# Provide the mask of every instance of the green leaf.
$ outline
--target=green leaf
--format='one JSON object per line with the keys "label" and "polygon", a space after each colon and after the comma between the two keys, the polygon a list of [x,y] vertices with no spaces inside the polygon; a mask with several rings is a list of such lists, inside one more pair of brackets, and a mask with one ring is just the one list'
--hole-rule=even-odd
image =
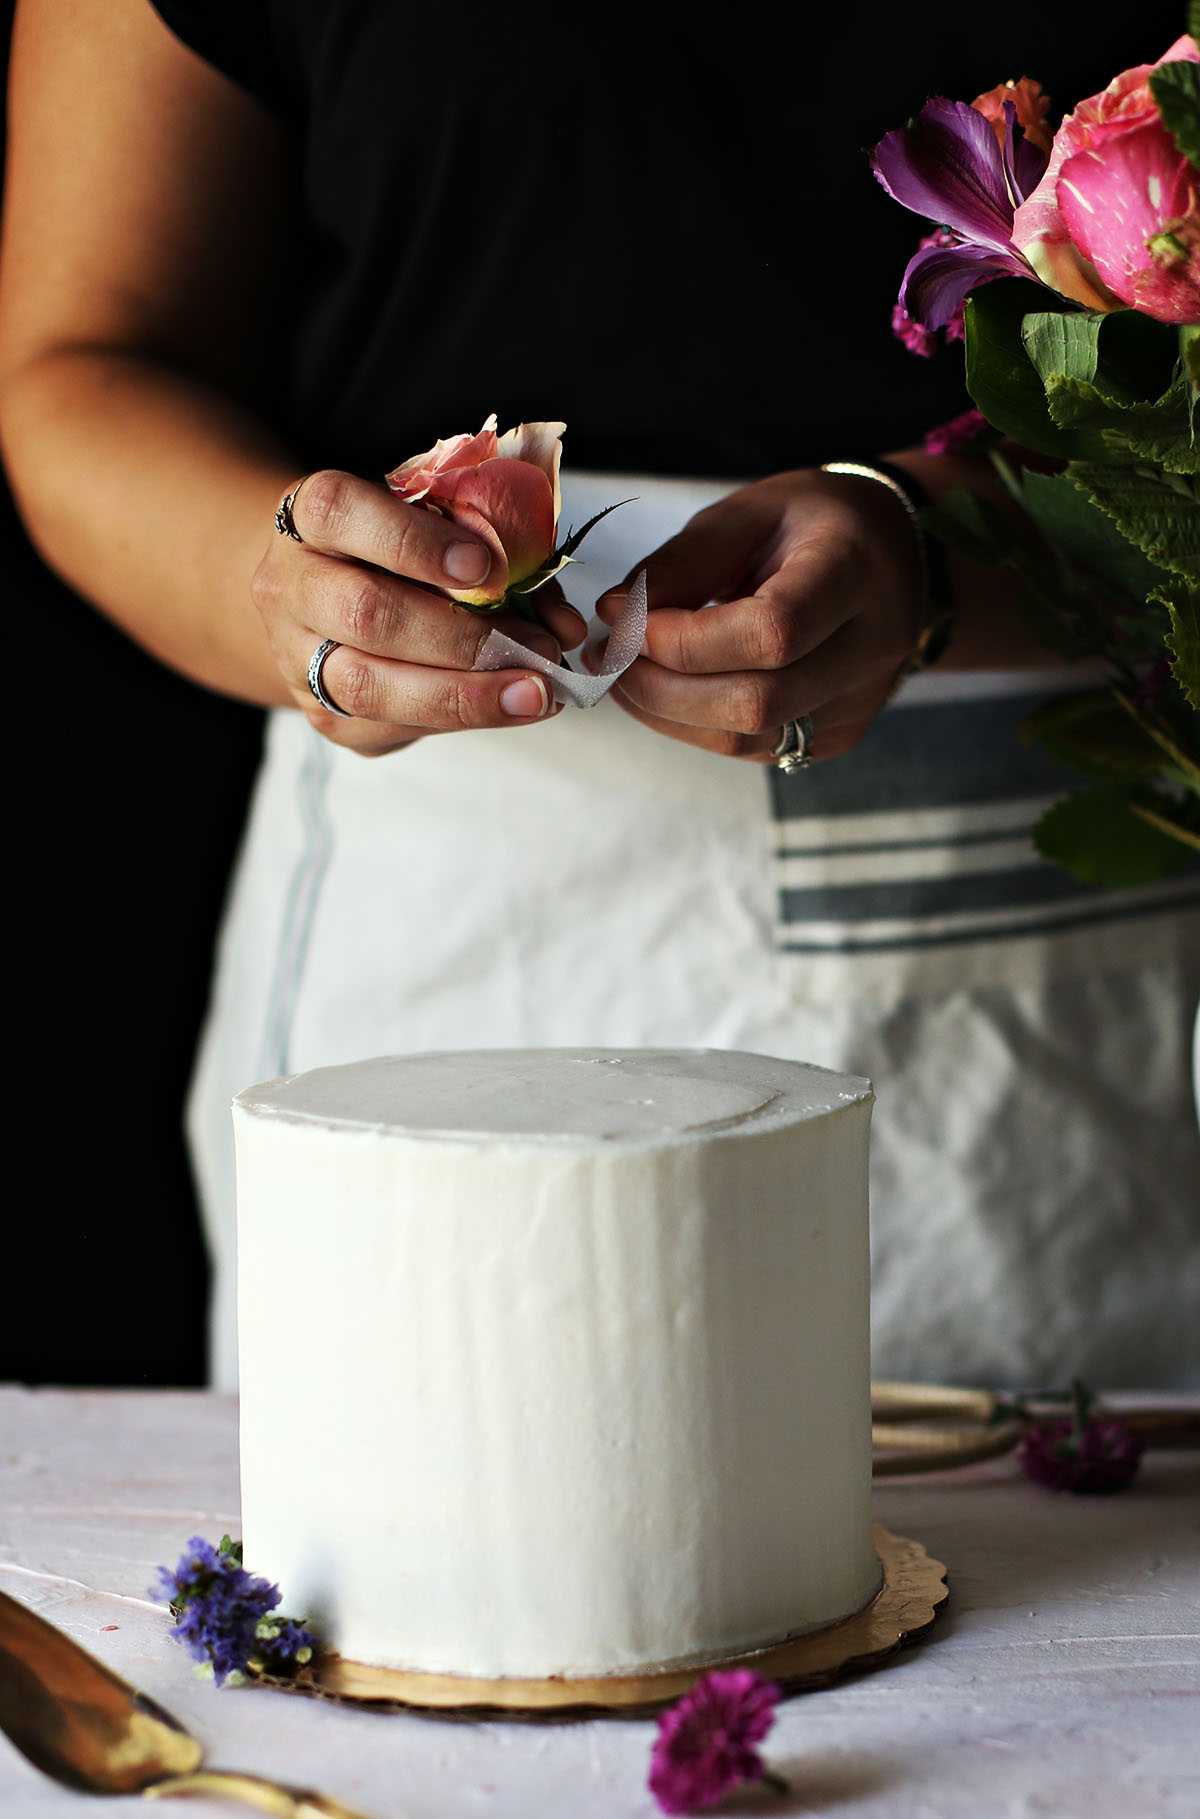
{"label": "green leaf", "polygon": [[1166,605],[1170,614],[1171,626],[1166,642],[1172,658],[1172,677],[1193,708],[1200,710],[1200,590],[1172,577],[1164,581],[1151,596]]}
{"label": "green leaf", "polygon": [[1097,430],[1112,451],[1113,459],[1126,464],[1151,461],[1176,473],[1200,473],[1200,447],[1193,445],[1190,383],[1181,377],[1162,397],[1153,402],[1117,399],[1088,382],[1072,378],[1050,379],[1047,389],[1047,406],[1055,422],[1066,429],[1082,422]]}
{"label": "green leaf", "polygon": [[1082,462],[1072,465],[1071,477],[1114,522],[1124,537],[1141,549],[1151,561],[1200,585],[1200,502],[1196,481],[1177,475],[1159,475],[1147,468],[1114,467]]}
{"label": "green leaf", "polygon": [[1188,0],[1187,15],[1187,32],[1193,39],[1200,40],[1200,0]]}
{"label": "green leaf", "polygon": [[[992,426],[1025,447],[1058,458],[1103,462],[1114,458],[1098,432],[1085,429],[1060,430],[1049,414],[1042,380],[1021,338],[1025,317],[1049,314],[1047,290],[1024,279],[996,279],[970,293],[965,305],[966,382],[973,400]],[[1077,313],[1064,301],[1063,313]]]}
{"label": "green leaf", "polygon": [[1041,474],[1028,469],[1024,475],[1023,504],[1047,540],[1071,562],[1088,571],[1101,576],[1139,605],[1145,602],[1154,586],[1164,578],[1164,571],[1156,567],[1124,535],[1088,494],[1075,485],[1072,467],[1060,474]]}
{"label": "green leaf", "polygon": [[1086,883],[1119,888],[1153,883],[1179,869],[1191,856],[1190,846],[1147,821],[1135,808],[1129,791],[1115,784],[1100,785],[1071,794],[1048,810],[1033,827],[1033,844],[1042,855],[1060,865]]}
{"label": "green leaf", "polygon": [[1065,763],[1107,778],[1118,779],[1157,774],[1163,766],[1163,752],[1106,688],[1061,696],[1027,713],[1021,725],[1021,736],[1024,743],[1037,742]]}
{"label": "green leaf", "polygon": [[1187,60],[1178,60],[1159,67],[1150,74],[1149,83],[1161,116],[1182,155],[1200,168],[1200,66]]}
{"label": "green leaf", "polygon": [[1184,325],[1179,332],[1179,344],[1185,370],[1191,382],[1194,391],[1200,388],[1200,325]]}
{"label": "green leaf", "polygon": [[1053,377],[1069,377],[1089,382],[1095,378],[1099,359],[1099,336],[1103,318],[1094,312],[1080,313],[1042,311],[1024,315],[1021,327],[1022,344],[1044,385]]}

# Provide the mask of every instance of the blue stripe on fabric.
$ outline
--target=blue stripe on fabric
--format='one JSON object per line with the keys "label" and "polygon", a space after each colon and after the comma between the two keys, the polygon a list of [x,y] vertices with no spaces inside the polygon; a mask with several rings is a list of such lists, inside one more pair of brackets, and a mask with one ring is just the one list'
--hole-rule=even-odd
{"label": "blue stripe on fabric", "polygon": [[297,778],[297,804],[302,830],[302,844],[285,897],[273,979],[268,999],[258,1077],[266,1080],[289,1072],[290,1045],[299,989],[308,953],[317,904],[333,851],[333,832],[325,796],[333,762],[328,742],[313,734]]}
{"label": "blue stripe on fabric", "polygon": [[884,882],[783,888],[780,893],[781,917],[785,923],[816,921],[852,922],[885,919],[912,919],[1090,898],[1100,895],[1100,887],[1082,883],[1066,872],[1041,861],[1017,870],[978,872],[914,879],[898,878]]}
{"label": "blue stripe on fabric", "polygon": [[777,944],[780,952],[798,954],[845,954],[898,952],[966,943],[976,944],[1051,935],[1138,917],[1147,917],[1192,906],[1200,907],[1200,886],[1150,902],[1124,903],[1112,892],[1076,914],[1008,924],[949,931],[915,931],[906,935],[875,938],[857,936],[849,929],[844,939],[825,941],[806,939],[790,930]]}
{"label": "blue stripe on fabric", "polygon": [[776,820],[835,817],[848,814],[976,805],[1057,794],[1079,785],[1079,776],[1038,746],[1021,744],[1020,723],[1045,694],[892,708],[879,716],[860,745],[831,762],[786,774],[773,767],[768,772],[772,810]]}

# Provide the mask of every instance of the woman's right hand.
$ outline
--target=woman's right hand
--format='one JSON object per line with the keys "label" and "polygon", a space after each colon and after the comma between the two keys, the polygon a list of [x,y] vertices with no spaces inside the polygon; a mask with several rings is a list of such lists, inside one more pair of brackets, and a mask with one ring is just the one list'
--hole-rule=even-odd
{"label": "woman's right hand", "polygon": [[[545,630],[509,612],[478,614],[456,606],[442,590],[473,585],[485,579],[492,558],[486,545],[452,520],[395,498],[384,487],[333,469],[311,473],[293,490],[292,519],[302,541],[274,533],[252,579],[252,598],[263,620],[273,655],[293,701],[322,735],[365,756],[383,756],[429,733],[531,724],[559,710],[537,670],[472,671],[482,644],[495,627],[552,660],[584,639],[585,623],[551,582],[537,592]],[[327,638],[337,642],[321,669],[322,690],[349,718],[324,711],[310,691],[306,674],[315,649]]]}

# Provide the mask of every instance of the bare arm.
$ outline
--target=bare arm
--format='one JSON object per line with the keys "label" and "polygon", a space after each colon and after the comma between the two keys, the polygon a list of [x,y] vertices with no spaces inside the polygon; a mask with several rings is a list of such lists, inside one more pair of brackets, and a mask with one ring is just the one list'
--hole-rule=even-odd
{"label": "bare arm", "polygon": [[[13,47],[10,150],[0,297],[0,439],[26,526],[47,561],[146,648],[196,681],[265,705],[299,705],[327,736],[366,752],[390,750],[427,731],[541,718],[545,688],[501,702],[514,671],[475,677],[467,673],[486,627],[436,600],[426,590],[460,574],[462,533],[355,477],[326,472],[306,483],[296,515],[305,547],[274,535],[273,511],[301,471],[281,439],[240,403],[256,361],[268,357],[279,196],[286,191],[288,142],[266,110],[179,44],[144,0],[20,0]],[[359,717],[340,721],[317,710],[304,685],[308,654],[326,636],[343,644],[326,665],[325,686]],[[488,552],[470,537],[467,559],[486,571]]]}

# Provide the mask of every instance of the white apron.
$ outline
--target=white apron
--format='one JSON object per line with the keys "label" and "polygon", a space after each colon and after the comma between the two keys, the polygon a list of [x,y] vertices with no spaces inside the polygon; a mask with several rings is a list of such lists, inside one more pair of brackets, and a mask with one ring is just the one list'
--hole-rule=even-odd
{"label": "white apron", "polygon": [[[221,941],[214,990],[189,1106],[189,1131],[214,1267],[213,1378],[223,1388],[236,1382],[232,1094],[258,1079],[387,1052],[526,1045],[717,1046],[764,1052],[871,1076],[877,1093],[872,1162],[875,1374],[1008,1383],[1188,1384],[1200,1380],[1200,1148],[1190,1094],[1188,1044],[1200,979],[1200,886],[1194,873],[1142,892],[1093,893],[1036,858],[1027,830],[1062,782],[1048,760],[1019,746],[1014,724],[1040,692],[1074,681],[1058,675],[924,676],[909,685],[855,753],[793,775],[712,756],[645,730],[609,701],[530,728],[431,737],[383,760],[364,760],[322,741],[298,713],[274,713]],[[581,610],[726,487],[637,477],[572,475],[564,483],[563,525],[578,524],[613,498],[638,497],[594,529],[566,586]],[[322,1311],[296,1310],[296,1344]]]}

